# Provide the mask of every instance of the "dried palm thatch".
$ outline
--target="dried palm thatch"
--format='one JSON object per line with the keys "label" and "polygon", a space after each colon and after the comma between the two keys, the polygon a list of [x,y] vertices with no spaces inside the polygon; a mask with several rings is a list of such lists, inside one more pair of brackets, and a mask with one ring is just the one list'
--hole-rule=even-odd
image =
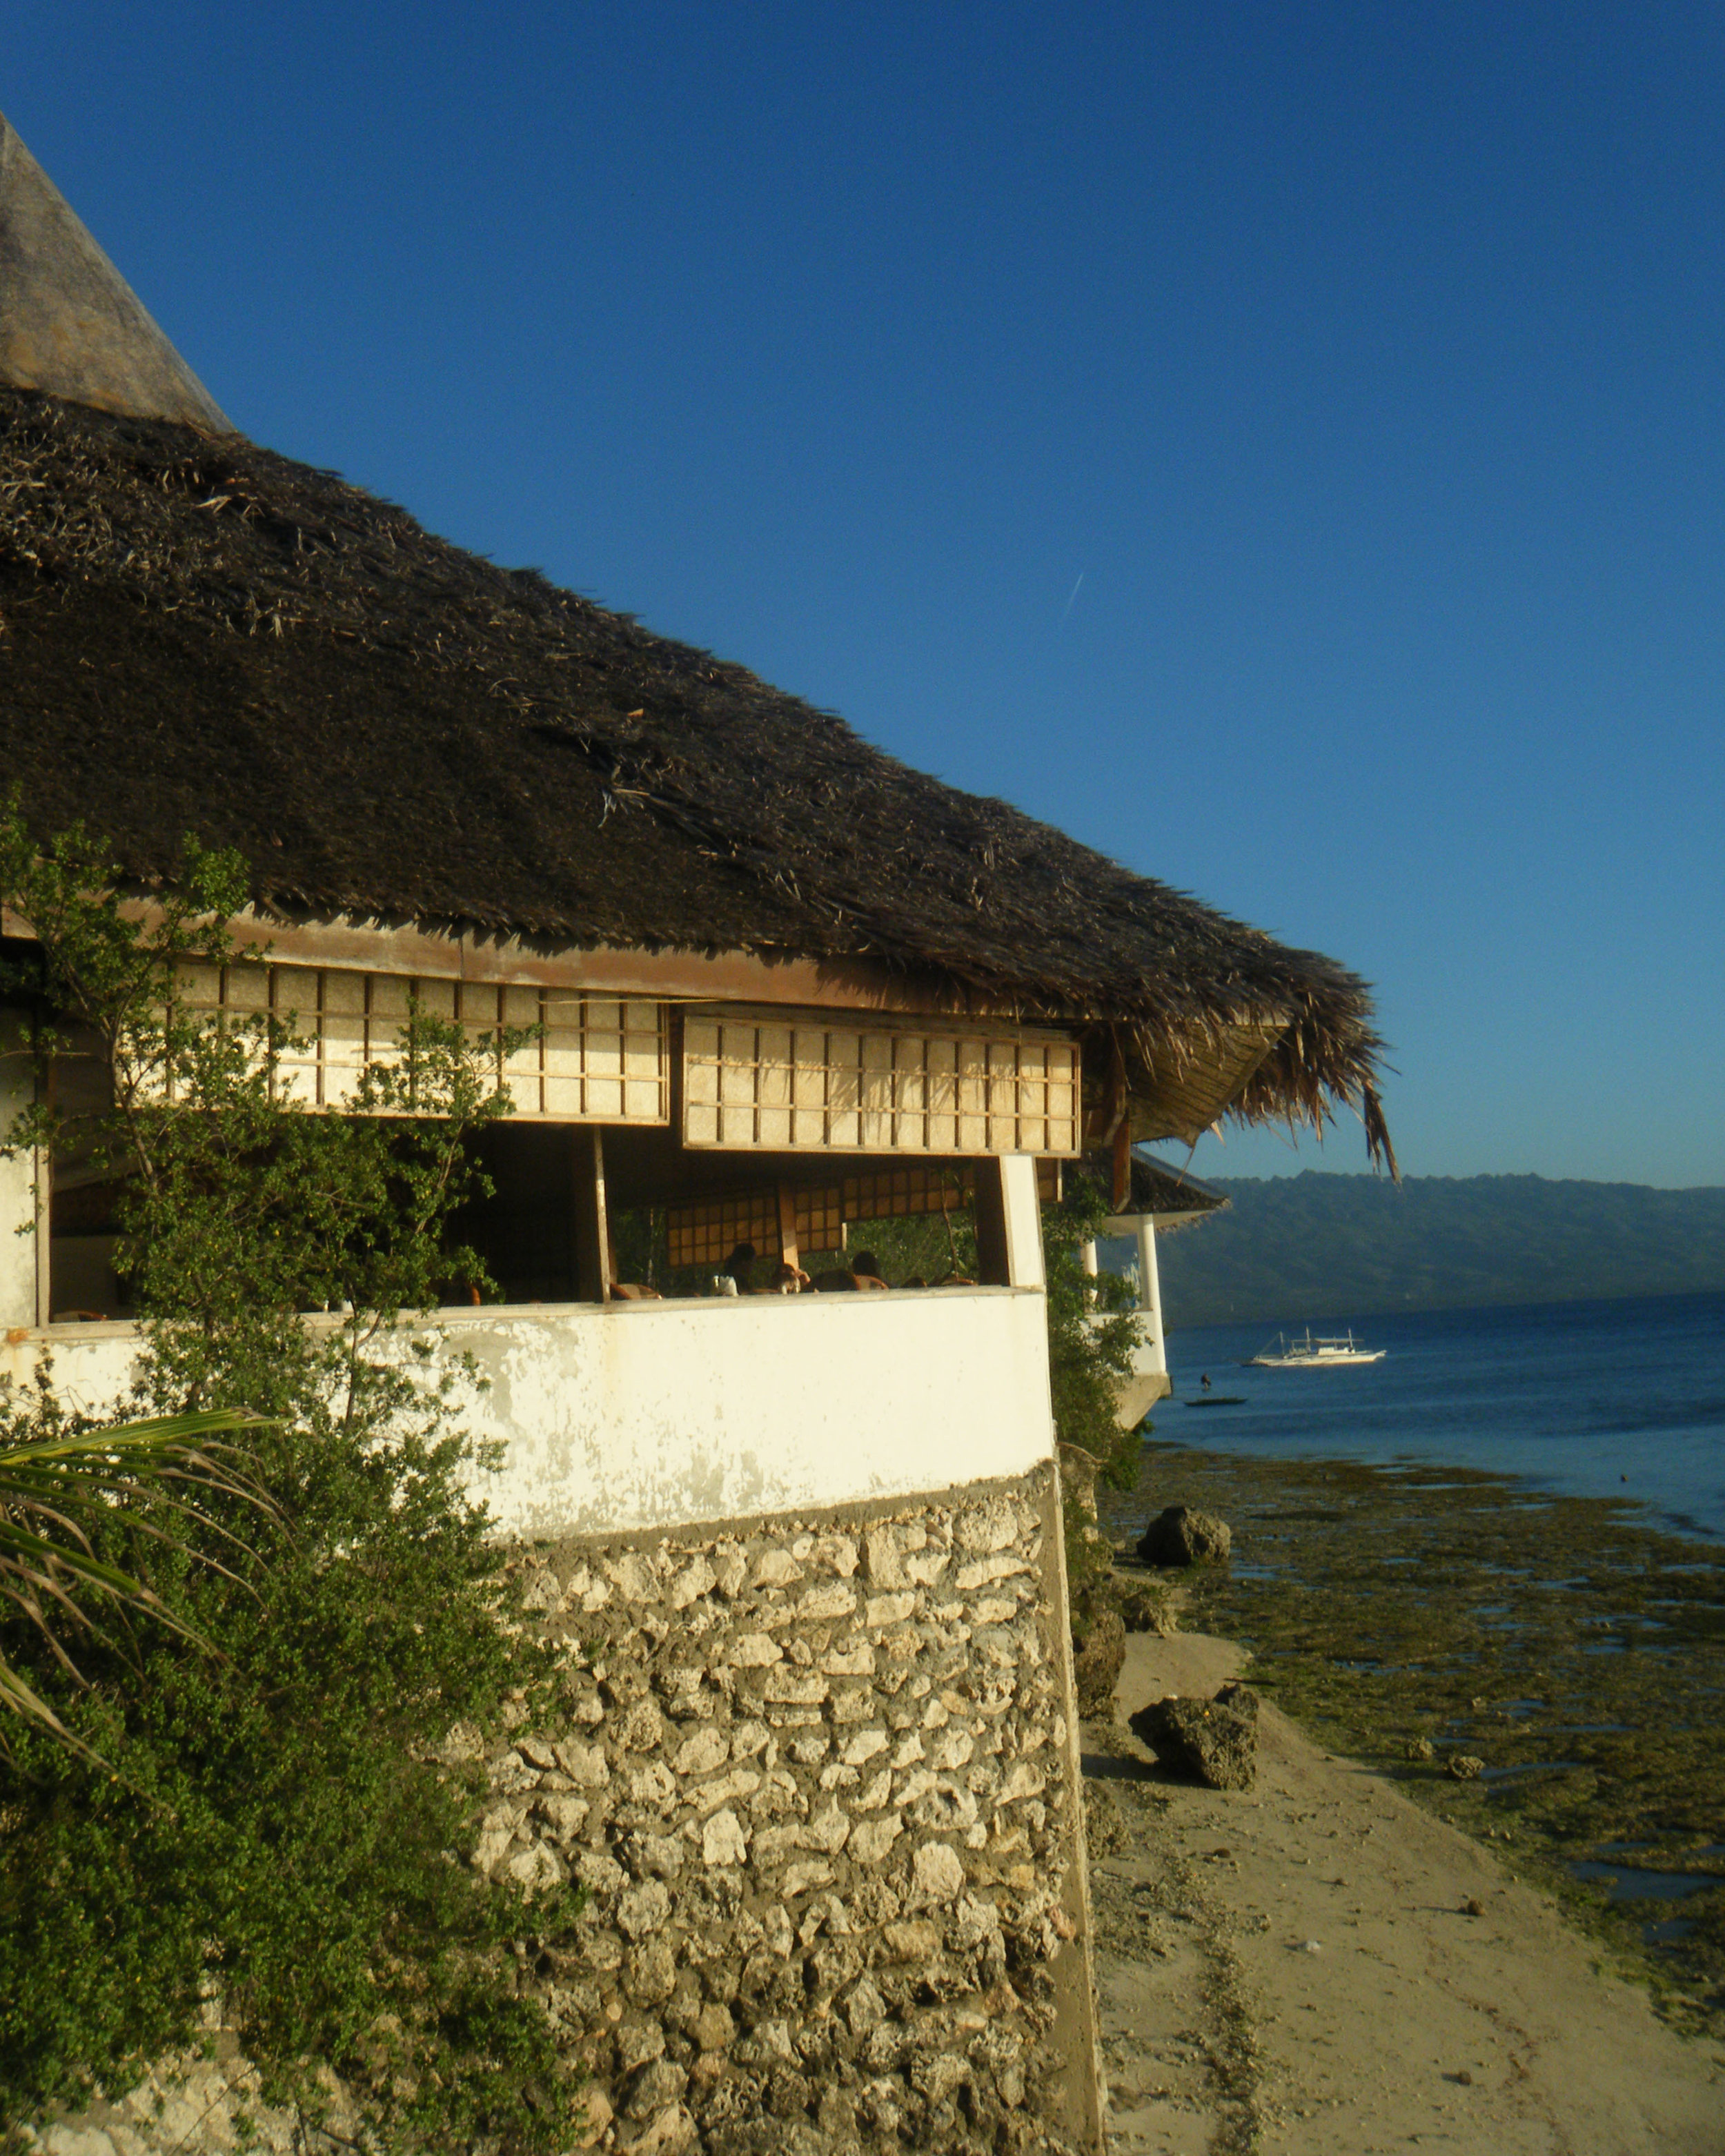
{"label": "dried palm thatch", "polygon": [[182,833],[239,848],[253,863],[257,903],[283,916],[434,923],[567,948],[608,945],[874,963],[969,1004],[1027,1018],[1101,1025],[1123,1053],[1136,1137],[1163,1136],[1216,1107],[1156,1107],[1197,1069],[1225,1066],[1231,1113],[1322,1127],[1341,1101],[1359,1111],[1373,1157],[1390,1158],[1374,1081],[1381,1050],[1365,985],[1326,957],[1291,949],[1095,853],[1001,802],[957,792],[871,748],[839,719],[525,572],[506,571],[429,535],[401,510],[244,441],[0,388],[0,742],[29,815],[46,830],[81,816],[110,840],[128,873],[145,886],[167,875]]}

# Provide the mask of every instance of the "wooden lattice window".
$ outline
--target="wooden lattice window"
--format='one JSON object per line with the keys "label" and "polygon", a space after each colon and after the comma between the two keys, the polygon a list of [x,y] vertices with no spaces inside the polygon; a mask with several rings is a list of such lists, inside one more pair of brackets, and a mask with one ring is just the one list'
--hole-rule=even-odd
{"label": "wooden lattice window", "polygon": [[[834,1183],[795,1188],[792,1194],[798,1243],[803,1252],[843,1249],[851,1225],[968,1209],[974,1203],[974,1170],[966,1166],[945,1168],[931,1162],[912,1162],[899,1167],[848,1175]],[[681,1203],[667,1209],[668,1262],[674,1266],[721,1263],[739,1242],[751,1242],[762,1257],[778,1249],[779,1217],[776,1190],[768,1188],[717,1199]],[[1038,1161],[1039,1196],[1044,1204],[1057,1202],[1062,1188],[1060,1162],[1047,1158]]]}
{"label": "wooden lattice window", "polygon": [[840,1217],[848,1224],[965,1210],[974,1202],[973,1171],[965,1167],[943,1168],[930,1163],[911,1162],[901,1168],[846,1175],[834,1193]]}
{"label": "wooden lattice window", "polygon": [[1055,1035],[994,1036],[916,1027],[864,1029],[768,1012],[688,1013],[685,1018],[683,1137],[689,1147],[762,1150],[1076,1156],[1081,1149],[1080,1065],[1077,1044]]}
{"label": "wooden lattice window", "polygon": [[[975,1202],[975,1170],[968,1165],[942,1167],[932,1163],[912,1163],[899,1167],[845,1175],[830,1194],[837,1214],[846,1228],[874,1220],[888,1220],[969,1209]],[[1059,1159],[1044,1157],[1037,1161],[1038,1198],[1042,1204],[1055,1204],[1061,1195],[1061,1169]]]}
{"label": "wooden lattice window", "polygon": [[549,1121],[666,1124],[670,1119],[670,1060],[665,1006],[651,1001],[597,998],[558,990],[265,963],[243,963],[224,968],[188,964],[178,977],[182,1003],[188,1010],[248,1016],[268,1011],[287,1021],[304,1045],[283,1054],[276,1074],[277,1096],[330,1110],[350,1105],[367,1064],[396,1061],[412,998],[427,1014],[457,1023],[476,1038],[508,1029],[542,1029],[500,1065],[519,1117]]}
{"label": "wooden lattice window", "polygon": [[840,1190],[834,1185],[797,1190],[794,1196],[796,1227],[799,1250],[804,1252],[843,1249],[845,1240],[845,1220]]}
{"label": "wooden lattice window", "polygon": [[714,1200],[693,1201],[669,1208],[667,1219],[667,1262],[672,1267],[722,1263],[739,1244],[752,1244],[758,1254],[766,1255],[778,1249],[779,1219],[775,1194],[771,1189]]}

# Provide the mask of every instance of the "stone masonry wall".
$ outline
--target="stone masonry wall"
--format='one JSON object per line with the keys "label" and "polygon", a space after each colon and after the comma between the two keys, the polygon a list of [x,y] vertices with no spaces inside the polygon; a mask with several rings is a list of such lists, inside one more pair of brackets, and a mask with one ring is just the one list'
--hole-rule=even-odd
{"label": "stone masonry wall", "polygon": [[520,1731],[490,1764],[494,1793],[475,1860],[490,1873],[532,1883],[572,1877],[589,1890],[581,1953],[536,1974],[614,2115],[600,2145],[712,2152],[1093,2146],[1090,2017],[1068,1725],[1069,1695],[1050,1568],[1052,1515],[1046,1474],[1021,1484],[918,1501],[865,1517],[784,1521],[718,1536],[710,1530],[526,1552],[528,1599],[569,1645],[567,1728]]}
{"label": "stone masonry wall", "polygon": [[[1057,1505],[1049,1468],[1019,1481],[817,1517],[519,1548],[527,1603],[564,1651],[563,1710],[555,1727],[517,1726],[486,1760],[491,1788],[475,1861],[487,1875],[539,1887],[573,1879],[588,1890],[578,1949],[521,1964],[517,1981],[546,2001],[568,2048],[593,2076],[583,2148],[658,2156],[883,2156],[886,2150],[1097,2153],[1101,2128]],[[131,2096],[40,2133],[43,2156],[208,2156],[243,2146],[296,2153],[338,2143],[256,2104],[254,2078],[222,2036],[213,2060],[169,2062]],[[477,1733],[455,1729],[450,1759],[479,1758]]]}

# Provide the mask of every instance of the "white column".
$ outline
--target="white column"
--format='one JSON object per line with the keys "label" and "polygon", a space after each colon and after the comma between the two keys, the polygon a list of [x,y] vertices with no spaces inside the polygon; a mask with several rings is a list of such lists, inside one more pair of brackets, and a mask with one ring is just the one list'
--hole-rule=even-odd
{"label": "white column", "polygon": [[1029,1154],[1006,1155],[1000,1162],[1008,1260],[1008,1278],[1012,1286],[1043,1288],[1046,1284],[1041,1230],[1040,1197],[1037,1184],[1035,1157]]}
{"label": "white column", "polygon": [[[19,1233],[35,1220],[36,1156],[26,1151],[10,1158],[0,1158],[0,1332],[35,1327],[39,1323],[38,1265],[46,1268],[45,1220],[37,1231]],[[16,1116],[33,1104],[35,1095],[34,1063],[20,1017],[13,1012],[0,1013],[0,1140],[3,1138]]]}
{"label": "white column", "polygon": [[1145,1345],[1148,1366],[1157,1373],[1166,1374],[1167,1369],[1153,1220],[1148,1217],[1140,1217],[1137,1230],[1139,1256],[1141,1311],[1144,1318]]}

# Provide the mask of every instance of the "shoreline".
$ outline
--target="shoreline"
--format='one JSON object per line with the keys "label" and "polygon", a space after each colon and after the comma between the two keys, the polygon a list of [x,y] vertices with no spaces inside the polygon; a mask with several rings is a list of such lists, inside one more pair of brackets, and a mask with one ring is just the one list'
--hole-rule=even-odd
{"label": "shoreline", "polygon": [[1085,1758],[1097,1979],[1112,2156],[1359,2155],[1414,2146],[1539,2156],[1555,2149],[1610,2150],[1613,2156],[1716,2156],[1725,2143],[1725,2056],[1716,2043],[1686,2041],[1654,2015],[1646,1991],[1605,1972],[1549,1897],[1512,1876],[1506,1863],[1357,1761],[1327,1752],[1268,1702],[1260,1708],[1258,1776],[1250,1791],[1220,1793],[1166,1779],[1122,1722],[1136,1708],[1169,1692],[1209,1693],[1243,1667],[1244,1650],[1205,1634],[1129,1638],[1114,1725],[1089,1727]]}
{"label": "shoreline", "polygon": [[[1659,2014],[1676,2030],[1725,2043],[1725,1551],[1629,1517],[1621,1500],[1549,1496],[1477,1469],[1368,1467],[1348,1460],[1270,1460],[1150,1441],[1137,1492],[1106,1502],[1103,1529],[1129,1551],[1145,1518],[1174,1502],[1220,1514],[1234,1531],[1231,1561],[1177,1575],[1194,1632],[1240,1643],[1250,1681],[1316,1744],[1344,1756],[1557,1898],[1576,1926],[1653,1994]],[[1483,1762],[1476,1779],[1453,1779],[1447,1763],[1457,1757]],[[1125,1587],[1147,1570],[1121,1553],[1115,1577]]]}

